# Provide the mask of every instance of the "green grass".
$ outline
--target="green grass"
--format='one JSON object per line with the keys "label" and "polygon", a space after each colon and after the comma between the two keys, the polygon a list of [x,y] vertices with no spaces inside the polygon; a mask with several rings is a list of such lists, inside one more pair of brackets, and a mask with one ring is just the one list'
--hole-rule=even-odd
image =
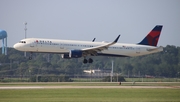
{"label": "green grass", "polygon": [[180,96],[179,98],[180,93],[180,89],[24,89],[22,90],[0,90],[0,102],[127,102],[131,101],[136,102],[151,102],[155,101],[155,102],[159,101],[164,102],[176,102],[180,101]]}
{"label": "green grass", "polygon": [[[136,89],[132,88],[126,89],[105,89],[101,88],[99,89],[18,89],[1,89],[0,92],[0,102],[60,102],[111,102],[127,102],[131,101],[136,102],[155,102],[159,101],[164,102],[176,102],[180,101],[180,96],[179,98],[180,93],[180,89],[175,88],[169,89]],[[12,86],[118,86],[118,82],[112,83],[104,83],[98,82],[100,83],[93,82],[95,83],[80,82],[82,83],[73,82],[67,83],[69,82],[64,82],[56,83],[58,82],[54,83],[0,83],[0,87],[7,86],[11,87]],[[173,82],[163,83],[164,82],[144,83],[137,82],[133,85],[138,86],[180,86],[180,83],[171,83]],[[129,83],[122,83],[122,86],[132,86],[132,83],[128,82]]]}

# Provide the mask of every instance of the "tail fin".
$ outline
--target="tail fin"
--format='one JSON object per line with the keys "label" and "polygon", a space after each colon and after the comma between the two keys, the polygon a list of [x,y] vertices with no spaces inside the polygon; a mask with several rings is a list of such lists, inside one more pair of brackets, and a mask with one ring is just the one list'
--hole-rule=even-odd
{"label": "tail fin", "polygon": [[137,44],[146,45],[153,46],[157,46],[158,41],[160,36],[161,31],[163,26],[161,25],[156,25],[149,33],[140,43]]}

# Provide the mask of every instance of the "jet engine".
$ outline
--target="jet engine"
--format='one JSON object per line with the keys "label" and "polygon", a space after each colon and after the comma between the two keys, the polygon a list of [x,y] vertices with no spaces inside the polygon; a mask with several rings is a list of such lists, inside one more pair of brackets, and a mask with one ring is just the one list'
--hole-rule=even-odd
{"label": "jet engine", "polygon": [[71,50],[69,53],[69,57],[72,58],[78,58],[82,57],[82,51],[80,50]]}

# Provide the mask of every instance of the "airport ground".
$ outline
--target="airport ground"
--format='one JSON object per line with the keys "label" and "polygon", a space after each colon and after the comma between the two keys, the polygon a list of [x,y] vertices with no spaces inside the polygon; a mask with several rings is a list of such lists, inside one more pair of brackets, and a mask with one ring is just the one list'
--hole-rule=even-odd
{"label": "airport ground", "polygon": [[159,101],[164,102],[179,102],[180,100],[179,93],[180,95],[180,83],[178,82],[134,82],[136,83],[128,82],[122,82],[121,85],[119,83],[115,82],[58,82],[46,83],[42,82],[34,83],[30,83],[26,82],[24,83],[20,82],[22,83],[0,83],[0,102],[54,102],[130,102],[128,101],[137,102],[151,102],[155,101],[155,102]]}
{"label": "airport ground", "polygon": [[[180,82],[180,78],[125,78],[125,81],[128,82]],[[30,80],[29,76],[21,78],[20,76],[16,76],[15,78],[10,76],[6,77],[2,78],[4,79],[0,79],[0,83],[3,82],[30,82]],[[103,82],[103,78],[104,80],[103,76],[102,78],[92,77],[93,78],[89,77],[84,78],[78,77],[70,77],[70,79],[74,82]],[[58,82],[61,80],[55,80],[52,82]],[[40,80],[34,80],[37,82]]]}

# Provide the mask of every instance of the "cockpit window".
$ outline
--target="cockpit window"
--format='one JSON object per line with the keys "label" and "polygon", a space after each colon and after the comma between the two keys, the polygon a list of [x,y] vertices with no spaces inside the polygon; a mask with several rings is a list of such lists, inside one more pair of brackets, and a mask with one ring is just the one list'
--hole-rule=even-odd
{"label": "cockpit window", "polygon": [[26,43],[26,41],[21,41],[18,43]]}

